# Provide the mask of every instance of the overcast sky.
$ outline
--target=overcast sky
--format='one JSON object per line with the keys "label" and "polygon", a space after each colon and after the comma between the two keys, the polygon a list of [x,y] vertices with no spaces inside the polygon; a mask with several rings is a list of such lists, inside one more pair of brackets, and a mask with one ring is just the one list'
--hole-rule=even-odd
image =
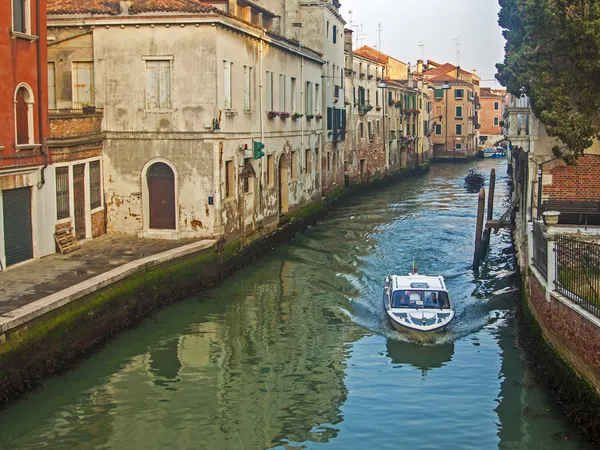
{"label": "overcast sky", "polygon": [[[500,87],[496,82],[486,80],[494,78],[496,63],[503,60],[504,39],[497,21],[499,6],[497,0],[342,0],[342,12],[348,28],[352,18],[352,25],[363,25],[364,39],[361,44],[372,46],[378,46],[378,23],[382,23],[381,42],[382,51],[396,58],[414,65],[422,53],[419,42],[424,44],[423,54],[425,60],[431,59],[439,63],[449,62],[456,65],[457,57],[455,38],[460,44],[460,66],[469,71],[475,69],[482,78],[482,85]],[[357,29],[353,28],[356,35]]]}

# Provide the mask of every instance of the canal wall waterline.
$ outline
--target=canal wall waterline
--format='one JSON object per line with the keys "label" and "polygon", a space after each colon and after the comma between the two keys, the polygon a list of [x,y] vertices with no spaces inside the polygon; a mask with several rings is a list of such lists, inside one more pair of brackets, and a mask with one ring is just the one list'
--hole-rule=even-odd
{"label": "canal wall waterline", "polygon": [[[596,446],[600,446],[600,386],[594,384],[598,376],[593,372],[593,368],[585,363],[585,358],[591,356],[580,354],[585,350],[576,344],[577,338],[567,335],[555,321],[543,319],[549,314],[554,317],[569,312],[567,307],[551,295],[550,303],[546,299],[546,289],[539,282],[533,268],[527,267],[527,241],[520,235],[518,226],[513,235],[513,244],[517,252],[516,263],[520,270],[522,299],[517,306],[519,344],[526,352],[528,362],[532,367],[540,381],[545,384],[556,402],[562,409],[571,422],[579,429],[584,437]],[[563,323],[569,318],[562,318],[559,323]],[[593,339],[600,340],[597,334]],[[555,309],[551,313],[547,309]],[[574,322],[573,326],[581,325]]]}
{"label": "canal wall waterline", "polygon": [[10,325],[4,324],[0,332],[0,405],[7,404],[29,389],[38,385],[43,378],[67,367],[71,363],[93,351],[117,332],[138,322],[153,311],[177,300],[202,291],[219,283],[238,270],[282,243],[288,241],[308,226],[324,218],[328,211],[348,198],[386,184],[427,172],[430,166],[429,162],[372,178],[364,183],[341,186],[325,195],[321,201],[311,203],[283,217],[279,223],[248,236],[239,237],[228,242],[221,241],[209,246],[194,244],[158,255],[128,267],[122,266],[113,276],[107,274],[94,282],[85,282],[67,298],[58,296],[54,304],[42,303],[38,309],[33,308]]}

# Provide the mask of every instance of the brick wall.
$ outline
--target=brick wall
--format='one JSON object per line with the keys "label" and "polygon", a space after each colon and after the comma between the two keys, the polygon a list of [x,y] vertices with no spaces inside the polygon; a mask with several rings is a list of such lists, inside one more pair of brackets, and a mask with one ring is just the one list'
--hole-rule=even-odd
{"label": "brick wall", "polygon": [[55,116],[50,118],[50,138],[66,138],[80,136],[84,136],[101,132],[102,113],[96,113],[92,115],[80,115],[68,114]]}
{"label": "brick wall", "polygon": [[96,238],[105,233],[105,211],[99,211],[91,215],[92,225],[92,238]]}
{"label": "brick wall", "polygon": [[528,281],[528,298],[532,311],[543,331],[546,338],[563,356],[567,358],[578,372],[584,374],[600,390],[600,329],[593,323],[563,303],[552,296],[548,302],[545,297],[545,289],[534,276],[529,276]]}
{"label": "brick wall", "polygon": [[546,165],[543,172],[552,174],[552,184],[543,186],[544,198],[580,199],[585,198],[600,198],[600,154],[581,157],[574,166],[567,166],[563,161],[558,161],[550,165]]}

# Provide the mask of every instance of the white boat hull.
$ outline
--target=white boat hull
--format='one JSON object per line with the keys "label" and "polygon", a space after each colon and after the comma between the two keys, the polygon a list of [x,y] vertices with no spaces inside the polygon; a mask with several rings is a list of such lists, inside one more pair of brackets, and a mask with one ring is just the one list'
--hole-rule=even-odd
{"label": "white boat hull", "polygon": [[429,311],[415,310],[410,311],[389,309],[386,312],[391,325],[399,332],[408,332],[412,334],[424,334],[444,331],[452,322],[454,318],[454,311],[450,310]]}

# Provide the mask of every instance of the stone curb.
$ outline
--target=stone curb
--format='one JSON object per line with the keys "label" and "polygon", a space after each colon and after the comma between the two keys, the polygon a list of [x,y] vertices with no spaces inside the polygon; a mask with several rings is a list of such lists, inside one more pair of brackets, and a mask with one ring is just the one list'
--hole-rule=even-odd
{"label": "stone curb", "polygon": [[14,310],[4,313],[4,317],[0,317],[0,335],[25,323],[35,319],[49,312],[65,305],[150,267],[212,247],[217,242],[214,240],[202,240],[130,262],[99,275],[35,301]]}

